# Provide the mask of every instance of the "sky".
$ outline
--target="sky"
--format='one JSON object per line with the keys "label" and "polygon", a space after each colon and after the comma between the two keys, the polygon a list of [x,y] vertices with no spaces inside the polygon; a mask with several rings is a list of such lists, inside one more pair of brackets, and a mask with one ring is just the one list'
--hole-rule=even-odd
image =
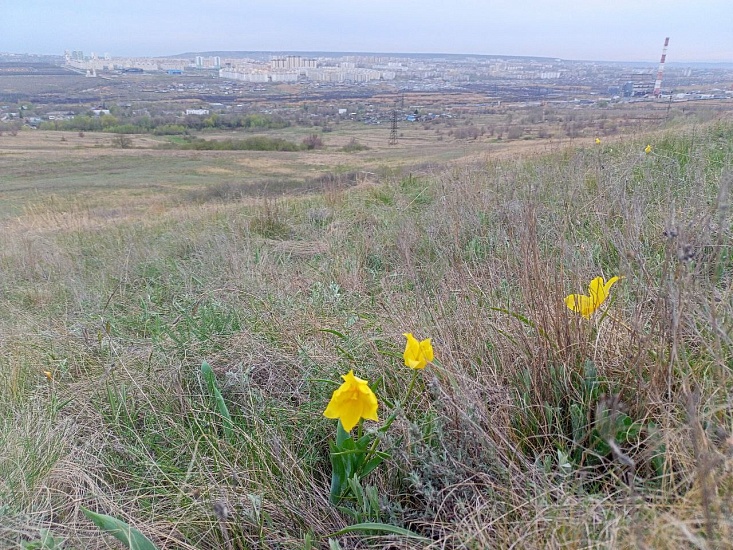
{"label": "sky", "polygon": [[604,1],[538,0],[90,0],[0,0],[0,52],[51,54],[63,54],[64,50],[78,50],[116,57],[173,55],[188,52],[223,51],[306,51],[434,53],[535,56],[578,60],[659,62],[665,37],[669,36],[668,62],[733,62],[733,0],[608,0]]}

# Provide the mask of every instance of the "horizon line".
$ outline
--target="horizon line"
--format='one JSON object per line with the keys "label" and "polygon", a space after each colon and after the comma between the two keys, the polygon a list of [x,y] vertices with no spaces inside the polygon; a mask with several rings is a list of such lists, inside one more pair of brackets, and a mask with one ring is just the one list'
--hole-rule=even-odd
{"label": "horizon line", "polygon": [[[275,54],[329,54],[352,55],[397,56],[405,57],[413,55],[417,56],[456,57],[485,57],[531,59],[542,59],[558,61],[579,62],[615,63],[619,64],[628,63],[645,63],[658,64],[657,60],[616,60],[569,58],[565,58],[557,56],[541,55],[494,54],[476,53],[423,52],[411,51],[400,52],[396,51],[383,52],[373,51],[322,50],[292,49],[277,50],[273,49],[251,50],[212,50],[192,50],[174,54],[152,55],[111,55],[111,57],[138,57],[161,58],[172,58],[192,55],[232,53]],[[733,65],[733,60],[687,60],[683,61],[667,60],[667,64],[724,64]],[[23,55],[42,55],[63,57],[63,54],[57,53],[18,52],[6,51],[0,54]]]}

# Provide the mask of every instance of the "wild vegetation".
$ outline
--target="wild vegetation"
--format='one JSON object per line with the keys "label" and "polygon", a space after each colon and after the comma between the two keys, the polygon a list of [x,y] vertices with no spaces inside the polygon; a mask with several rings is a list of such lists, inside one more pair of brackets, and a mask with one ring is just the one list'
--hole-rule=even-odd
{"label": "wild vegetation", "polygon": [[[733,539],[733,408],[733,301],[730,193],[733,182],[733,122],[722,120],[647,136],[453,164],[421,171],[384,170],[379,181],[345,189],[325,182],[319,194],[252,201],[226,194],[155,203],[155,209],[91,218],[114,195],[77,202],[28,195],[22,212],[0,224],[0,546],[103,548],[111,544],[84,510],[125,521],[160,548],[726,548]],[[369,443],[349,442],[323,412],[348,371],[368,383],[379,405],[351,430]],[[356,473],[334,490],[332,469],[353,457],[381,458],[376,464],[349,462]],[[601,303],[583,301],[591,280],[619,276]],[[405,332],[420,341],[405,352]],[[145,189],[129,188],[123,198],[144,195]]]}
{"label": "wild vegetation", "polygon": [[271,138],[263,136],[257,136],[244,139],[207,140],[200,138],[191,138],[186,140],[179,144],[170,144],[169,147],[176,147],[184,149],[199,150],[243,150],[266,151],[296,151],[301,148],[299,145],[290,141],[278,138]]}
{"label": "wild vegetation", "polygon": [[156,135],[181,135],[193,130],[213,129],[244,130],[282,129],[288,127],[290,123],[284,119],[263,114],[252,114],[222,115],[215,113],[206,116],[190,115],[186,116],[178,115],[165,115],[161,114],[156,116],[142,115],[136,116],[121,109],[113,109],[118,115],[108,114],[97,116],[82,113],[69,119],[42,122],[38,127],[43,130],[68,131],[99,131],[128,134],[152,133]]}

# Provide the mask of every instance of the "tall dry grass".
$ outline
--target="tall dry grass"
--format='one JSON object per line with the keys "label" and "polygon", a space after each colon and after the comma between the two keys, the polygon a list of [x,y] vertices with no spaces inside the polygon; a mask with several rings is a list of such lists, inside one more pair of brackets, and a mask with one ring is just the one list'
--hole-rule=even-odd
{"label": "tall dry grass", "polygon": [[[177,207],[151,220],[115,220],[102,228],[56,222],[52,231],[14,229],[0,236],[1,311],[0,368],[0,540],[10,546],[34,539],[43,527],[67,539],[70,547],[101,548],[109,544],[82,518],[81,506],[122,518],[165,548],[299,548],[340,543],[342,547],[421,547],[425,545],[385,535],[331,535],[355,520],[328,503],[328,444],[334,426],[321,415],[337,377],[351,368],[374,383],[383,409],[403,396],[411,376],[401,364],[402,332],[433,338],[438,362],[420,374],[413,403],[400,412],[383,446],[393,457],[364,482],[377,489],[379,519],[431,538],[434,548],[631,548],[726,547],[730,539],[731,435],[730,387],[733,249],[730,244],[733,125],[720,122],[654,138],[650,155],[641,137],[602,147],[552,150],[531,156],[436,168],[348,190],[330,188],[322,195],[251,205],[227,202]],[[592,277],[623,275],[599,313],[587,321],[564,307],[565,295],[585,292]],[[227,439],[198,368],[203,359],[212,364],[235,423],[235,439]]]}

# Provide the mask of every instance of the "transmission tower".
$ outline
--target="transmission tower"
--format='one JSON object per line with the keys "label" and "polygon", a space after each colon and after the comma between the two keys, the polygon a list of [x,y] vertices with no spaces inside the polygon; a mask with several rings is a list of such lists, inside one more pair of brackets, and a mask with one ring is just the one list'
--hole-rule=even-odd
{"label": "transmission tower", "polygon": [[396,107],[392,110],[391,121],[391,129],[389,143],[390,146],[397,145],[398,136],[397,129],[398,113]]}
{"label": "transmission tower", "polygon": [[666,55],[667,49],[669,42],[669,37],[666,37],[661,58],[653,91],[653,97],[658,98],[661,94],[661,87],[664,68],[664,64],[666,59]]}

